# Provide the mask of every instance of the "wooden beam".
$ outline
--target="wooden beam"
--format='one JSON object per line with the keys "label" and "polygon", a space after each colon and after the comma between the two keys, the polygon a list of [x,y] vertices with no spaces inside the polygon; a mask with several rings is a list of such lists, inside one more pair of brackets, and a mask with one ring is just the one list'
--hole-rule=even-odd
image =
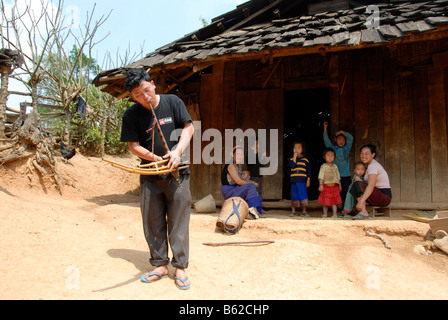
{"label": "wooden beam", "polygon": [[[316,54],[320,53],[323,45],[308,47],[281,48],[279,49],[268,49],[258,52],[251,52],[244,54],[231,54],[212,57],[201,60],[200,62],[205,63],[213,64],[220,61],[245,61],[261,59],[267,55],[268,55],[274,59],[276,58],[301,55]],[[448,38],[448,26],[439,26],[437,30],[416,34],[412,34],[402,38],[391,40],[388,45],[395,45],[411,43],[423,41],[436,40]],[[384,43],[370,44],[362,43],[356,46],[325,46],[326,54],[333,52],[347,51],[386,46]],[[172,69],[176,69],[182,66],[191,66],[198,64],[199,60],[190,60],[151,68],[151,72],[158,72],[163,68],[167,70]]]}
{"label": "wooden beam", "polygon": [[252,20],[264,13],[270,10],[281,3],[284,0],[278,0],[274,2],[260,10],[255,13],[251,15],[247,18],[236,24],[228,29],[227,28],[227,32],[230,31],[232,31],[239,28],[243,26]]}
{"label": "wooden beam", "polygon": [[[47,104],[43,104],[39,103],[38,106],[38,108],[42,108],[57,109],[57,110],[59,109],[63,109],[63,107],[54,105]],[[32,105],[32,103],[28,102],[23,102],[23,105],[27,107],[31,107]]]}
{"label": "wooden beam", "polygon": [[444,68],[448,67],[448,51],[443,52],[439,53],[433,55],[432,58],[433,62],[433,66],[436,68]]}
{"label": "wooden beam", "polygon": [[266,88],[267,85],[274,73],[280,64],[282,60],[282,58],[280,58],[277,62],[272,69],[270,73],[263,84],[262,89]]}
{"label": "wooden beam", "polygon": [[171,85],[166,89],[164,91],[165,94],[169,92],[179,85],[180,84],[181,84],[186,80],[198,72],[202,71],[202,70],[207,68],[212,64],[203,64],[205,65],[193,67],[193,71],[192,69],[190,72],[183,76],[178,80],[177,80],[172,76],[167,73],[168,76],[176,81],[177,82]]}
{"label": "wooden beam", "polygon": [[8,107],[6,107],[6,111],[7,111],[20,114],[20,110],[18,110]]}

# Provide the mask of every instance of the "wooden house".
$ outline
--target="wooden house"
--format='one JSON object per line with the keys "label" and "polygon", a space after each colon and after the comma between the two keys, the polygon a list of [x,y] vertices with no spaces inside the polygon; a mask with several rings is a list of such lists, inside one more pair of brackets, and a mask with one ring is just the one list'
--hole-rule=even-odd
{"label": "wooden house", "polygon": [[[277,129],[279,133],[279,168],[277,174],[264,177],[263,200],[289,199],[289,179],[287,160],[292,153],[291,145],[293,140],[300,139],[305,141],[314,176],[310,190],[310,199],[317,199],[317,174],[322,161],[323,138],[323,122],[329,121],[331,134],[340,129],[353,133],[352,163],[359,159],[359,148],[368,142],[378,146],[377,160],[386,168],[391,181],[394,203],[416,203],[434,205],[448,202],[448,0],[422,1],[358,1],[344,0],[316,1],[294,0],[253,0],[240,5],[234,10],[212,20],[211,24],[161,48],[125,68],[103,71],[93,82],[115,97],[123,98],[129,95],[123,84],[127,68],[144,68],[156,82],[160,93],[173,93],[181,97],[191,110],[198,109],[202,132],[210,128],[225,129]],[[191,192],[194,199],[199,199],[210,193],[217,199],[221,199],[220,164],[192,166]]]}

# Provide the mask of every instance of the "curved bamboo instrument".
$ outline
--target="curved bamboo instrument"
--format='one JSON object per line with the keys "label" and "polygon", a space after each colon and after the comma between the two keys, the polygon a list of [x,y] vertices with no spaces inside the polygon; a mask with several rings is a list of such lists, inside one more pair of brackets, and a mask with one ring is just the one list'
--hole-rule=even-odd
{"label": "curved bamboo instrument", "polygon": [[[153,107],[150,103],[150,109],[153,115],[157,129],[165,150],[165,151],[167,155],[170,151],[170,150],[167,143],[163,133],[157,117]],[[170,172],[176,180],[178,184],[179,188],[182,188],[179,178],[179,170],[177,167],[176,170]]]}
{"label": "curved bamboo instrument", "polygon": [[[108,159],[102,158],[103,161],[110,163],[114,167],[122,170],[127,172],[134,173],[142,175],[159,175],[173,173],[168,168],[167,164],[169,159],[157,162],[153,162],[149,164],[141,165],[137,167],[133,167],[121,164]],[[189,162],[182,162],[176,170],[181,170],[189,168]]]}
{"label": "curved bamboo instrument", "polygon": [[268,240],[259,240],[257,241],[245,241],[231,242],[213,243],[203,243],[203,245],[210,246],[217,246],[236,245],[266,245],[274,243],[276,241]]}

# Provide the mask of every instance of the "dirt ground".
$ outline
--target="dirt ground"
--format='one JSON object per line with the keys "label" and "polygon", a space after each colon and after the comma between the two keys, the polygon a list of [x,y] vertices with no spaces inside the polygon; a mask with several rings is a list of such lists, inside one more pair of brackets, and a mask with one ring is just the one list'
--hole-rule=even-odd
{"label": "dirt ground", "polygon": [[[151,284],[140,283],[140,275],[152,269],[148,262],[149,254],[142,230],[138,193],[138,176],[114,168],[97,158],[89,158],[78,154],[67,163],[58,161],[58,169],[67,180],[62,196],[46,181],[27,177],[23,166],[0,168],[0,218],[1,222],[0,243],[0,299],[100,299],[227,300],[381,299],[448,299],[448,256],[437,250],[424,256],[415,252],[415,246],[421,244],[429,228],[427,224],[401,218],[402,211],[393,210],[393,218],[378,218],[361,221],[321,218],[321,211],[314,211],[311,218],[290,218],[287,211],[270,210],[265,219],[246,222],[238,235],[229,236],[216,230],[215,225],[218,215],[192,213],[190,232],[190,265],[187,271],[192,284],[190,290],[182,291],[175,286],[172,274],[174,270],[170,267],[170,277]],[[206,242],[250,241],[253,240],[271,240],[276,242],[267,245],[205,246]],[[393,249],[388,250],[378,238],[367,236],[365,231],[370,228],[382,235]],[[121,163],[137,164],[135,157],[115,159]]]}

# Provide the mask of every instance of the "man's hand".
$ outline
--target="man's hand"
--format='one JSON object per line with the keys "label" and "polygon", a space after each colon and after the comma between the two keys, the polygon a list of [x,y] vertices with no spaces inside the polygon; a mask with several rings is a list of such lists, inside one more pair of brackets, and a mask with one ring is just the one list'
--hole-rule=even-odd
{"label": "man's hand", "polygon": [[165,155],[164,157],[163,155],[163,159],[170,159],[168,163],[168,167],[170,171],[174,171],[179,165],[181,161],[181,156],[178,151],[174,150]]}
{"label": "man's hand", "polygon": [[155,154],[153,154],[153,162],[158,162],[163,160],[163,158]]}

